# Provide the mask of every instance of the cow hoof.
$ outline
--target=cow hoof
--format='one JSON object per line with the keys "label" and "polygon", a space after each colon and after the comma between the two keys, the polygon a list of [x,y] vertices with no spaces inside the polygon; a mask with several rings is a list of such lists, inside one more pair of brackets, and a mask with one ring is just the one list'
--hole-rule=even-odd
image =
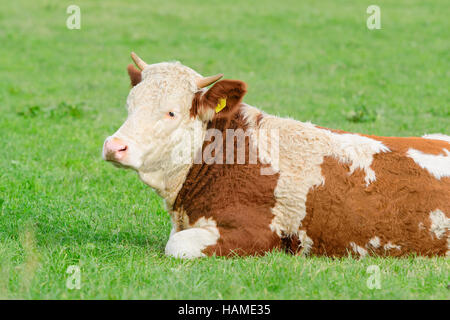
{"label": "cow hoof", "polygon": [[171,235],[166,245],[165,252],[166,256],[171,256],[177,258],[189,259],[203,257],[206,255],[202,252],[207,246],[214,245],[219,237],[217,233],[212,230],[205,229],[201,228],[193,228],[174,233]]}

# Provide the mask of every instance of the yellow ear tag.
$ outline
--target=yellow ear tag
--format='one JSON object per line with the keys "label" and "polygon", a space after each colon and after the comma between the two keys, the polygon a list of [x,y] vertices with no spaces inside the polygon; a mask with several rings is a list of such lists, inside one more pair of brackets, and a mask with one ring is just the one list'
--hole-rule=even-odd
{"label": "yellow ear tag", "polygon": [[218,104],[215,108],[215,112],[218,113],[226,107],[226,99],[222,99],[224,98],[220,99]]}

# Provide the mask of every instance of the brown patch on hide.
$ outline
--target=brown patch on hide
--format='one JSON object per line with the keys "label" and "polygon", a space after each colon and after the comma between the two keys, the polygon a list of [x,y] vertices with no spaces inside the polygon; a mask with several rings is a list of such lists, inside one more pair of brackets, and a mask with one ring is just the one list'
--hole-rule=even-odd
{"label": "brown patch on hide", "polygon": [[127,68],[128,73],[130,78],[131,86],[135,86],[142,81],[142,74],[140,70],[139,70],[131,64],[129,64]]}
{"label": "brown patch on hide", "polygon": [[219,112],[215,114],[214,118],[222,118],[226,119],[232,116],[240,106],[243,98],[247,91],[247,86],[244,82],[237,80],[222,80],[215,83],[206,93],[198,92],[195,94],[190,112],[192,117],[198,116],[210,109],[214,110],[221,99],[226,99],[226,107]]}
{"label": "brown patch on hide", "polygon": [[439,155],[444,154],[444,149],[450,150],[450,143],[442,140],[428,139],[417,137],[381,137],[369,135],[364,135],[370,138],[380,141],[391,150],[402,154],[406,154],[409,149],[412,148],[420,151],[427,154],[435,155]]}
{"label": "brown patch on hide", "polygon": [[[419,166],[410,158],[404,154],[410,147],[431,154],[439,154],[447,142],[420,138],[394,138],[367,136],[383,142],[393,152],[379,153],[375,155],[371,168],[375,171],[376,180],[366,187],[364,179],[365,172],[359,169],[349,176],[349,166],[332,157],[325,157],[321,167],[325,181],[324,185],[311,189],[307,197],[307,214],[302,223],[302,228],[313,241],[312,254],[335,256],[343,256],[352,251],[350,244],[352,242],[368,251],[368,254],[399,256],[414,252],[420,255],[430,256],[435,255],[446,255],[448,231],[440,240],[430,230],[431,223],[430,212],[438,209],[448,216],[450,212],[450,178],[437,179]],[[369,240],[376,236],[380,238],[380,248],[373,248],[368,245]],[[389,242],[401,246],[401,250],[395,249],[386,250],[382,247]]]}
{"label": "brown patch on hide", "polygon": [[195,93],[193,100],[192,105],[190,109],[190,116],[193,117],[199,115],[202,107],[201,104],[201,99],[203,94],[202,91],[199,91]]}
{"label": "brown patch on hide", "polygon": [[288,236],[284,235],[283,237],[282,235],[282,247],[285,253],[291,254],[298,255],[300,254],[303,248],[299,239],[297,235],[292,235]]}
{"label": "brown patch on hide", "polygon": [[[206,164],[204,159],[199,163],[192,166],[174,204],[174,210],[183,211],[187,214],[191,226],[202,217],[211,218],[216,222],[220,235],[217,244],[207,247],[203,252],[208,255],[216,254],[220,256],[239,255],[260,255],[281,246],[281,241],[277,234],[271,231],[269,226],[274,216],[270,210],[275,204],[274,191],[279,177],[278,173],[273,175],[261,175],[261,169],[267,166],[258,161],[254,164],[250,163],[249,149],[251,144],[247,135],[245,139],[245,164],[237,164],[237,139],[234,140],[234,164],[226,164],[226,129],[246,129],[246,124],[238,106],[231,104],[231,109],[217,117],[208,123],[208,129],[216,129],[222,132],[223,138],[222,152],[211,152],[216,159],[222,158],[223,164]],[[205,140],[201,152],[209,150],[208,146],[219,142]],[[239,102],[241,98],[236,97],[226,101]],[[205,99],[213,99],[211,94]],[[221,96],[214,94],[215,99]],[[200,99],[198,93],[195,98]]]}

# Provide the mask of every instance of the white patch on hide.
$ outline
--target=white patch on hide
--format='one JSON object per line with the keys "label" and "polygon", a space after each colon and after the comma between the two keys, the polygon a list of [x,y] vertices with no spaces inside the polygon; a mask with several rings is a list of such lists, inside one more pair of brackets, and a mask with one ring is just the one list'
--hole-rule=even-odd
{"label": "white patch on hide", "polygon": [[353,242],[351,242],[349,243],[351,247],[354,252],[359,254],[361,258],[367,255],[367,250],[359,246],[355,243]]}
{"label": "white patch on hide", "polygon": [[298,237],[300,244],[300,245],[302,248],[300,253],[305,256],[309,254],[313,245],[313,240],[309,237],[307,235],[306,231],[302,230],[301,229],[298,233]]}
{"label": "white patch on hide", "polygon": [[443,149],[443,154],[437,155],[427,154],[415,149],[411,148],[407,151],[407,156],[413,159],[415,163],[419,165],[422,168],[427,170],[431,174],[438,179],[450,176],[450,153],[447,149]]}
{"label": "white patch on hide", "polygon": [[[272,210],[274,217],[270,225],[271,230],[277,233],[279,236],[286,235],[292,236],[297,234],[301,226],[302,221],[306,215],[306,203],[307,195],[311,188],[318,186],[324,183],[324,178],[321,173],[321,165],[324,157],[330,149],[330,141],[325,132],[314,127],[312,124],[299,122],[291,119],[283,119],[268,115],[264,115],[259,124],[259,128],[268,132],[272,132],[272,130],[278,130],[279,134],[278,151],[279,156],[278,166],[279,178],[274,192],[276,203]],[[270,146],[273,143],[269,140],[266,146]],[[271,153],[267,150],[260,153],[268,154]]]}
{"label": "white patch on hide", "polygon": [[345,134],[331,133],[332,135],[334,151],[333,152],[335,156],[343,162],[350,164],[350,170],[349,174],[351,174],[357,169],[362,169],[365,173],[365,181],[367,185],[376,180],[376,175],[371,166],[373,160],[373,156],[378,153],[391,151],[382,142],[366,137],[355,134],[343,133]]}
{"label": "white patch on hide", "polygon": [[449,143],[450,143],[450,136],[442,134],[436,133],[438,134],[428,134],[423,136],[422,138],[428,139],[439,140],[445,141]]}
{"label": "white patch on hide", "polygon": [[401,248],[401,246],[393,244],[390,242],[388,242],[388,243],[383,246],[383,247],[385,251],[389,250],[394,249],[400,250]]}
{"label": "white patch on hide", "polygon": [[381,244],[380,242],[380,238],[378,236],[374,236],[376,237],[371,238],[366,246],[367,247],[369,246],[375,249],[379,248]]}
{"label": "white patch on hide", "polygon": [[430,232],[434,233],[437,239],[441,239],[450,229],[450,219],[446,217],[446,215],[441,210],[437,209],[437,210],[430,212],[430,219],[431,221]]}
{"label": "white patch on hide", "polygon": [[177,258],[190,259],[194,258],[203,257],[206,255],[202,251],[208,246],[216,244],[220,236],[219,231],[217,228],[216,223],[212,218],[206,219],[203,217],[197,221],[192,228],[174,233],[169,239],[166,245],[165,254]]}

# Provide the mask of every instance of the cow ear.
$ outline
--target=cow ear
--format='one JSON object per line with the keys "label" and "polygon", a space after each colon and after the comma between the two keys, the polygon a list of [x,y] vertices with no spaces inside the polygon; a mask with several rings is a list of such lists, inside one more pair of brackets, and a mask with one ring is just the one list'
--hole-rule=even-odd
{"label": "cow ear", "polygon": [[131,64],[129,64],[127,68],[127,69],[130,79],[131,84],[133,87],[140,83],[142,79],[141,71],[136,68]]}
{"label": "cow ear", "polygon": [[236,111],[247,91],[247,86],[244,82],[237,80],[221,80],[223,81],[216,82],[209,90],[204,93],[198,92],[194,98],[193,104],[191,110],[191,115],[199,117],[204,120],[211,120],[214,118],[223,118],[228,116]]}

